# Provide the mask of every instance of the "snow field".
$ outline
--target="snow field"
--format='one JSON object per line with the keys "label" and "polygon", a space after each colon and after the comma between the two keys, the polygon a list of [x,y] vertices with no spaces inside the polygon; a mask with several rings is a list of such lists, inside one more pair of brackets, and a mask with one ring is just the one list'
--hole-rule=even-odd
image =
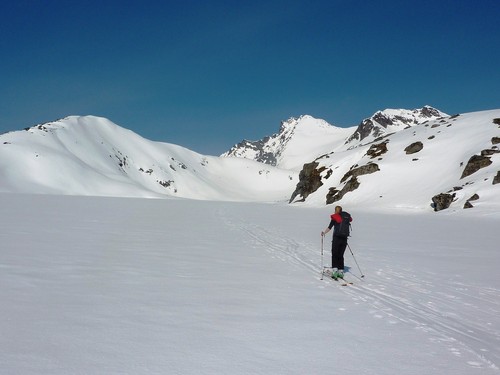
{"label": "snow field", "polygon": [[[311,374],[338,371],[342,373],[375,374],[498,374],[500,362],[500,281],[497,272],[499,257],[496,232],[500,219],[498,215],[476,216],[470,211],[452,214],[374,212],[345,207],[354,217],[351,246],[366,278],[362,279],[349,251],[345,256],[353,286],[342,287],[330,280],[320,281],[320,231],[328,225],[330,209],[270,204],[198,201],[0,194],[2,205],[0,267],[0,370],[10,374],[249,374]],[[329,240],[324,244],[324,263],[329,264]]]}

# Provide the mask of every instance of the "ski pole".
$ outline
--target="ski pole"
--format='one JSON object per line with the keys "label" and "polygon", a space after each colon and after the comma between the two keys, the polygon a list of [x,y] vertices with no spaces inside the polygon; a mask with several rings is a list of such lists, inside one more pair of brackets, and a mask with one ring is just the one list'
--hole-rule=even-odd
{"label": "ski pole", "polygon": [[324,252],[323,250],[323,240],[324,236],[322,234],[321,239],[321,280],[323,280],[324,272],[323,253]]}
{"label": "ski pole", "polygon": [[361,274],[361,278],[364,278],[364,275],[360,268],[358,263],[351,248],[349,244],[348,243],[348,247],[358,268],[358,269]]}

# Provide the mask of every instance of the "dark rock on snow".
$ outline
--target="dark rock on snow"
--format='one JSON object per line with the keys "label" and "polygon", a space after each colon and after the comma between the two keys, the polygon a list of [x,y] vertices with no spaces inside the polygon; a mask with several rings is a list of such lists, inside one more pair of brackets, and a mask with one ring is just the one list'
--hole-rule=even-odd
{"label": "dark rock on snow", "polygon": [[489,157],[484,156],[480,155],[473,155],[469,160],[460,178],[462,179],[476,172],[480,169],[488,166],[493,163],[492,162]]}
{"label": "dark rock on snow", "polygon": [[380,170],[379,166],[374,163],[370,163],[360,167],[354,168],[347,172],[343,177],[340,182],[342,183],[351,177],[355,178],[361,175],[364,175],[373,173]]}
{"label": "dark rock on snow", "polygon": [[407,154],[413,154],[418,152],[422,150],[423,148],[423,143],[419,141],[417,142],[415,142],[406,147],[404,150],[406,153]]}
{"label": "dark rock on snow", "polygon": [[291,197],[289,201],[291,204],[298,195],[302,196],[302,201],[304,201],[310,194],[314,192],[323,185],[320,174],[322,172],[327,169],[324,167],[317,169],[319,163],[317,162],[310,163],[304,164],[303,168],[299,174],[299,181],[296,186],[296,188]]}
{"label": "dark rock on snow", "polygon": [[340,200],[344,197],[344,195],[357,189],[360,185],[360,184],[356,177],[354,177],[350,179],[340,191],[336,190],[336,188],[330,188],[330,190],[327,196],[326,204],[330,204]]}
{"label": "dark rock on snow", "polygon": [[475,207],[471,204],[471,201],[474,201],[479,199],[479,195],[477,194],[475,194],[469,198],[464,205],[464,209],[471,208]]}
{"label": "dark rock on snow", "polygon": [[366,155],[371,157],[372,159],[380,156],[384,154],[388,151],[387,145],[388,141],[386,141],[381,143],[372,145],[367,152]]}
{"label": "dark rock on snow", "polygon": [[493,185],[500,183],[500,172],[499,170],[493,180]]}
{"label": "dark rock on snow", "polygon": [[434,210],[434,211],[438,211],[443,210],[449,208],[449,207],[453,201],[456,195],[455,193],[452,194],[442,193],[432,197],[432,199]]}

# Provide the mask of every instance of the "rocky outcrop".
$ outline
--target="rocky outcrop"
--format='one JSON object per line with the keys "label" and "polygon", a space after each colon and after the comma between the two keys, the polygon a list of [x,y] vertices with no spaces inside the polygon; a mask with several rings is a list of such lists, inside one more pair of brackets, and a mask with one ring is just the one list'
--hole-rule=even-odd
{"label": "rocky outcrop", "polygon": [[360,184],[356,177],[353,177],[347,182],[343,188],[339,191],[335,188],[330,188],[330,190],[326,198],[326,204],[330,204],[340,200],[344,197],[344,195],[357,189],[360,185]]}
{"label": "rocky outcrop", "polygon": [[418,152],[422,150],[423,148],[423,143],[419,141],[417,142],[415,142],[406,147],[404,150],[406,153],[407,154],[413,154]]}
{"label": "rocky outcrop", "polygon": [[500,152],[498,149],[490,148],[492,149],[485,149],[481,151],[481,156],[490,156]]}
{"label": "rocky outcrop", "polygon": [[343,188],[339,190],[335,187],[331,187],[326,197],[326,204],[330,204],[338,201],[342,199],[344,195],[357,189],[361,185],[357,178],[359,176],[373,173],[380,170],[378,165],[374,163],[370,163],[360,167],[354,167],[346,173],[343,177],[340,182],[342,183],[347,181]]}
{"label": "rocky outcrop", "polygon": [[[321,174],[328,168],[324,167],[318,168],[319,164],[318,162],[313,162],[311,163],[305,164],[299,174],[299,181],[295,189],[290,198],[289,203],[292,203],[299,196],[303,197],[298,202],[304,202],[308,196],[320,188],[323,184]],[[330,188],[326,197],[326,204],[328,204],[341,200],[344,196],[346,194],[357,189],[360,184],[357,177],[367,174],[373,173],[380,170],[379,166],[373,162],[359,167],[355,167],[348,171],[340,181],[342,183],[347,182],[342,189],[338,190],[335,186]],[[325,179],[331,176],[331,170],[327,171]]]}
{"label": "rocky outcrop", "polygon": [[500,183],[500,172],[499,170],[493,180],[493,185]]}
{"label": "rocky outcrop", "polygon": [[388,141],[386,141],[381,143],[372,145],[367,152],[366,155],[371,157],[373,159],[379,157],[384,154],[388,151],[387,145]]}
{"label": "rocky outcrop", "polygon": [[313,162],[311,163],[304,164],[303,168],[299,174],[299,182],[297,183],[295,191],[292,194],[289,203],[293,202],[298,195],[302,197],[301,201],[305,201],[305,200],[310,194],[314,192],[323,185],[320,173],[327,169],[325,167],[321,167],[317,169],[319,162]]}
{"label": "rocky outcrop", "polygon": [[471,175],[476,172],[480,169],[488,166],[492,164],[492,162],[489,157],[481,155],[473,155],[469,160],[460,178],[461,179]]}
{"label": "rocky outcrop", "polygon": [[454,199],[456,195],[455,193],[450,194],[446,193],[442,193],[432,197],[433,207],[435,212],[449,208]]}
{"label": "rocky outcrop", "polygon": [[326,196],[326,204],[330,204],[334,202],[335,202],[335,198],[339,191],[337,188],[333,187],[329,188],[329,191]]}
{"label": "rocky outcrop", "polygon": [[398,128],[402,129],[423,123],[426,121],[439,118],[447,115],[434,108],[427,106],[423,107],[423,108],[411,110],[394,110],[388,109],[376,112],[373,116],[362,121],[358,126],[356,130],[346,142],[347,143],[354,141],[361,141],[369,136],[376,138],[386,134],[389,127]]}
{"label": "rocky outcrop", "polygon": [[479,199],[479,195],[477,194],[475,194],[469,198],[464,205],[464,209],[472,208],[474,207],[471,202],[471,201],[475,201]]}
{"label": "rocky outcrop", "polygon": [[359,176],[373,173],[380,170],[379,166],[374,163],[370,163],[363,166],[354,168],[347,172],[343,177],[340,182],[342,183],[352,177],[355,178]]}
{"label": "rocky outcrop", "polygon": [[222,155],[223,156],[242,157],[241,154],[245,155],[248,153],[252,155],[254,160],[262,163],[267,164],[274,166],[277,164],[277,158],[275,154],[265,149],[268,141],[269,141],[270,137],[266,137],[261,140],[255,141],[244,140],[232,147],[229,151]]}
{"label": "rocky outcrop", "polygon": [[474,206],[469,202],[471,201],[466,201],[466,202],[463,207],[465,209],[473,208]]}

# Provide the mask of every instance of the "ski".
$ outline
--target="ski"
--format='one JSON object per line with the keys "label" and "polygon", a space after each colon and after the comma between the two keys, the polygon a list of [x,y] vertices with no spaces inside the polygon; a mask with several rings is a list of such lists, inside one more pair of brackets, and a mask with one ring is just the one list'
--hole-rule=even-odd
{"label": "ski", "polygon": [[335,278],[332,275],[332,279],[333,279],[340,282],[342,286],[353,285],[353,282],[347,280],[343,277],[339,277]]}
{"label": "ski", "polygon": [[340,278],[333,278],[332,276],[332,279],[336,281],[342,286],[348,286],[349,284],[342,279]]}
{"label": "ski", "polygon": [[327,275],[327,278],[338,282],[341,286],[346,286],[351,285],[354,283],[346,281],[342,278],[337,277],[333,277],[332,271],[330,269],[324,268],[322,272],[321,279],[323,279],[323,276]]}
{"label": "ski", "polygon": [[353,282],[351,281],[346,280],[345,278],[341,278],[342,281],[348,285],[353,285]]}
{"label": "ski", "polygon": [[346,283],[350,285],[351,285],[355,284],[351,281],[347,279],[346,278],[346,274],[345,271],[343,277],[340,278]]}

